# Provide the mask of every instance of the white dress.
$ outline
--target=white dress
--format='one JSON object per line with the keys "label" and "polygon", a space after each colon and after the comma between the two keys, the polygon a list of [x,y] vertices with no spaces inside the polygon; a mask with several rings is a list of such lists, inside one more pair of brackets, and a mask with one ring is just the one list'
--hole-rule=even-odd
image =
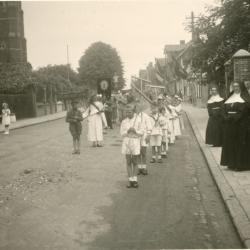
{"label": "white dress", "polygon": [[[107,123],[106,118],[103,112],[98,113],[99,111],[103,111],[103,104],[100,102],[94,102],[95,106],[92,104],[90,104],[90,105],[84,113],[83,116],[83,118],[88,117],[88,139],[90,142],[103,141],[103,123],[105,127],[107,127]],[[98,109],[96,108],[97,106],[98,108]]]}
{"label": "white dress", "polygon": [[148,143],[146,141],[147,136],[150,136],[152,130],[152,126],[150,118],[146,113],[142,112],[139,115],[138,113],[139,120],[140,118],[143,134],[141,138],[141,146],[143,147],[147,147],[148,145]]}
{"label": "white dress", "polygon": [[179,115],[178,118],[179,116],[180,123],[180,127],[182,131],[185,129],[183,118],[181,113],[182,109],[182,104],[180,104],[182,103],[178,104],[175,108]]}
{"label": "white dress", "polygon": [[[138,115],[134,115],[134,116],[132,119],[126,118],[122,121],[120,129],[120,133],[123,138],[122,147],[122,154],[127,155],[138,155],[140,154],[141,142],[141,137],[143,134],[143,132],[140,118]],[[137,133],[141,136],[137,136],[129,135],[127,134],[128,130],[133,127],[135,129],[136,133]]]}
{"label": "white dress", "polygon": [[166,108],[166,116],[168,117],[169,123],[169,130],[170,134],[169,143],[173,144],[174,142],[175,144],[175,138],[174,123],[174,114],[173,114],[171,109],[171,112]]}
{"label": "white dress", "polygon": [[175,136],[180,136],[181,134],[180,121],[177,110],[176,111],[176,107],[175,107],[171,105],[169,106],[172,111],[173,117],[174,115],[173,119],[174,117],[173,121],[174,131]]}
{"label": "white dress", "polygon": [[2,112],[2,122],[3,126],[9,126],[11,122],[10,119],[10,113],[11,115],[10,109],[3,109]]}

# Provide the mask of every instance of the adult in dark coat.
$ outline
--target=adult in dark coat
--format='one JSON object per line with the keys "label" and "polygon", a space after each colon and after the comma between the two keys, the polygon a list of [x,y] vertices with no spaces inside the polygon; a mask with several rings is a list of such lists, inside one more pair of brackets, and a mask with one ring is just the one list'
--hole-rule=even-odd
{"label": "adult in dark coat", "polygon": [[211,90],[211,94],[212,94],[207,103],[207,106],[209,117],[206,130],[206,143],[215,147],[221,147],[222,143],[222,125],[223,119],[222,112],[222,108],[224,101],[225,100],[219,96],[217,87],[212,87]]}
{"label": "adult in dark coat", "polygon": [[246,124],[247,110],[247,106],[245,101],[243,98],[243,94],[239,83],[233,83],[233,91],[229,97],[225,102],[223,106],[223,115],[224,119],[223,130],[223,140],[222,144],[221,165],[226,166],[230,169],[238,171],[246,170],[248,164],[247,159],[247,153],[245,149]]}
{"label": "adult in dark coat", "polygon": [[245,144],[243,157],[245,157],[244,160],[245,163],[243,167],[243,170],[250,170],[250,81],[245,81],[244,83],[242,96],[244,100],[246,103],[247,108],[246,117],[246,121],[244,142]]}

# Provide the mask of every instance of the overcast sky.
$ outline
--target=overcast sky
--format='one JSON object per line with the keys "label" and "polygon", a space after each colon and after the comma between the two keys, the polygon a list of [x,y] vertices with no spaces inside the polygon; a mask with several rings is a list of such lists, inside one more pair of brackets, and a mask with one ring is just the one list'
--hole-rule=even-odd
{"label": "overcast sky", "polygon": [[183,29],[186,18],[190,16],[192,10],[197,14],[203,12],[206,5],[215,3],[215,0],[186,0],[144,1],[140,0],[134,1],[92,1],[44,2],[23,2],[25,30],[25,35],[27,40],[28,60],[35,68],[49,64],[64,64],[67,62],[66,49],[66,45],[69,44],[69,52],[70,62],[73,68],[77,69],[79,59],[87,48],[94,42],[99,41],[107,43],[116,48],[120,55],[124,64],[125,76],[129,81],[131,75],[138,74],[138,70],[145,67],[150,61],[154,61],[154,57],[163,57],[163,49],[165,44],[177,44],[181,39],[189,41],[192,35]]}

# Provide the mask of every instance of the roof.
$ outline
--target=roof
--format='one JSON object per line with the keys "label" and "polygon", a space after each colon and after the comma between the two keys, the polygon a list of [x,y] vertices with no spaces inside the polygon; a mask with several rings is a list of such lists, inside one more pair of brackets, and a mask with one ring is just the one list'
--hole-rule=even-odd
{"label": "roof", "polygon": [[192,41],[189,42],[185,44],[186,46],[180,53],[177,57],[178,58],[182,57],[192,46]]}
{"label": "roof", "polygon": [[171,52],[179,52],[186,48],[187,44],[178,44],[174,45],[165,45],[164,49],[164,53]]}
{"label": "roof", "polygon": [[166,59],[164,58],[155,58],[155,59],[159,64],[161,66],[165,66],[166,64]]}
{"label": "roof", "polygon": [[233,56],[233,58],[238,57],[250,57],[250,53],[247,51],[243,49],[241,49],[237,51]]}

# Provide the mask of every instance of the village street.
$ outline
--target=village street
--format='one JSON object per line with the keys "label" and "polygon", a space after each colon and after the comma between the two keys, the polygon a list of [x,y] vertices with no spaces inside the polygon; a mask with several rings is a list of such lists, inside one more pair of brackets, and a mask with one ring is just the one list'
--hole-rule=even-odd
{"label": "village street", "polygon": [[84,127],[82,141],[82,152],[80,156],[71,154],[71,137],[64,119],[15,130],[8,136],[0,135],[0,250],[33,250],[40,249],[81,250],[85,249],[96,250],[154,249],[177,248],[242,248],[241,244],[230,218],[209,171],[186,117],[184,117],[186,128],[183,135],[170,150],[169,158],[162,164],[149,165],[149,176],[139,178],[139,189],[126,189],[126,179],[125,162],[121,154],[121,140],[117,127],[114,131],[109,130],[105,137],[105,148],[91,148],[88,144],[86,138],[86,123]]}

